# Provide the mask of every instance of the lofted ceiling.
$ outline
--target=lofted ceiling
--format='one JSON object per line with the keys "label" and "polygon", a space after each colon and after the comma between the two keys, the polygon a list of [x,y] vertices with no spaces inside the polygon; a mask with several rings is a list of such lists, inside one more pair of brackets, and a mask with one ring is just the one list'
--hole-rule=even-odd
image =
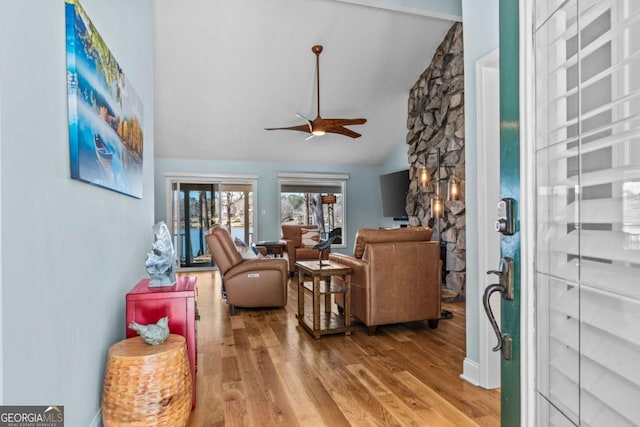
{"label": "lofted ceiling", "polygon": [[[187,2],[156,0],[154,4],[155,46],[155,147],[155,157],[212,160],[307,162],[364,165],[379,165],[394,147],[406,138],[407,99],[410,89],[431,61],[431,57],[454,21],[331,0],[241,0],[227,1],[191,0]],[[356,139],[330,133],[305,142],[306,133],[294,131],[265,131],[264,127],[279,127],[305,124],[294,113],[314,118],[316,114],[315,79],[315,56],[310,49],[315,43],[325,46],[320,58],[321,92],[321,113],[323,117],[367,118],[367,124],[350,127],[363,136]]]}

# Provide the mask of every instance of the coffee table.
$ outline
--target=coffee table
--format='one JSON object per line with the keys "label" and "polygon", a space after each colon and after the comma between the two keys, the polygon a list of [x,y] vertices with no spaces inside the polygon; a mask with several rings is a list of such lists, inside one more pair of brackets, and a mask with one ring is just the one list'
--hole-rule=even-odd
{"label": "coffee table", "polygon": [[[352,268],[335,262],[323,260],[321,265],[319,261],[299,261],[295,263],[298,281],[298,312],[297,316],[299,324],[317,339],[326,334],[344,333],[349,336],[352,330],[350,310],[351,302],[351,280]],[[331,297],[335,294],[344,294],[344,311],[342,315],[331,311]],[[305,313],[305,295],[308,291],[312,297],[311,313]],[[336,286],[331,284],[331,276],[339,276],[343,277],[344,286]],[[311,278],[311,282],[305,282],[305,277]],[[321,306],[324,299],[324,311]]]}

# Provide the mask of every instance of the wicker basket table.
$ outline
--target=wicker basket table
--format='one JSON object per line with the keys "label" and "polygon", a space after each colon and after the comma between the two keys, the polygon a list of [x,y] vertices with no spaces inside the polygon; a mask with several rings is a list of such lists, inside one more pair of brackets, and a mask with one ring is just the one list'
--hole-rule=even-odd
{"label": "wicker basket table", "polygon": [[102,399],[102,413],[104,426],[145,426],[187,426],[191,408],[191,376],[184,337],[171,333],[169,337],[164,343],[157,345],[146,344],[140,337],[133,337],[114,344],[109,350]]}

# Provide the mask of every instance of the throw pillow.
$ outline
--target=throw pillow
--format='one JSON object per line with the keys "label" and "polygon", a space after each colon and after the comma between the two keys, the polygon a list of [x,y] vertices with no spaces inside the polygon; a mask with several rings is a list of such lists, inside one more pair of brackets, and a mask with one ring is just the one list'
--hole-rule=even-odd
{"label": "throw pillow", "polygon": [[257,259],[258,257],[250,247],[244,246],[240,251],[241,257],[242,255],[243,260],[248,260]]}
{"label": "throw pillow", "polygon": [[301,231],[301,239],[303,247],[312,247],[316,245],[320,240],[320,236],[319,229],[306,229],[302,228]]}

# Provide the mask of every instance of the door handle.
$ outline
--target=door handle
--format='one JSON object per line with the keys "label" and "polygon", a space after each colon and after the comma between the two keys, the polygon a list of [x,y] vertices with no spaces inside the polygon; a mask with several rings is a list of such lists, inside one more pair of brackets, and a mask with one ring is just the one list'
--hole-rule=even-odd
{"label": "door handle", "polygon": [[483,306],[492,327],[496,335],[498,342],[496,346],[491,350],[495,351],[501,351],[502,357],[506,360],[511,360],[511,346],[512,340],[510,336],[501,332],[490,305],[490,297],[495,292],[500,292],[505,300],[513,300],[513,260],[508,257],[503,257],[500,262],[500,270],[489,270],[486,274],[493,274],[497,275],[499,279],[499,283],[489,285],[485,290],[483,296]]}

